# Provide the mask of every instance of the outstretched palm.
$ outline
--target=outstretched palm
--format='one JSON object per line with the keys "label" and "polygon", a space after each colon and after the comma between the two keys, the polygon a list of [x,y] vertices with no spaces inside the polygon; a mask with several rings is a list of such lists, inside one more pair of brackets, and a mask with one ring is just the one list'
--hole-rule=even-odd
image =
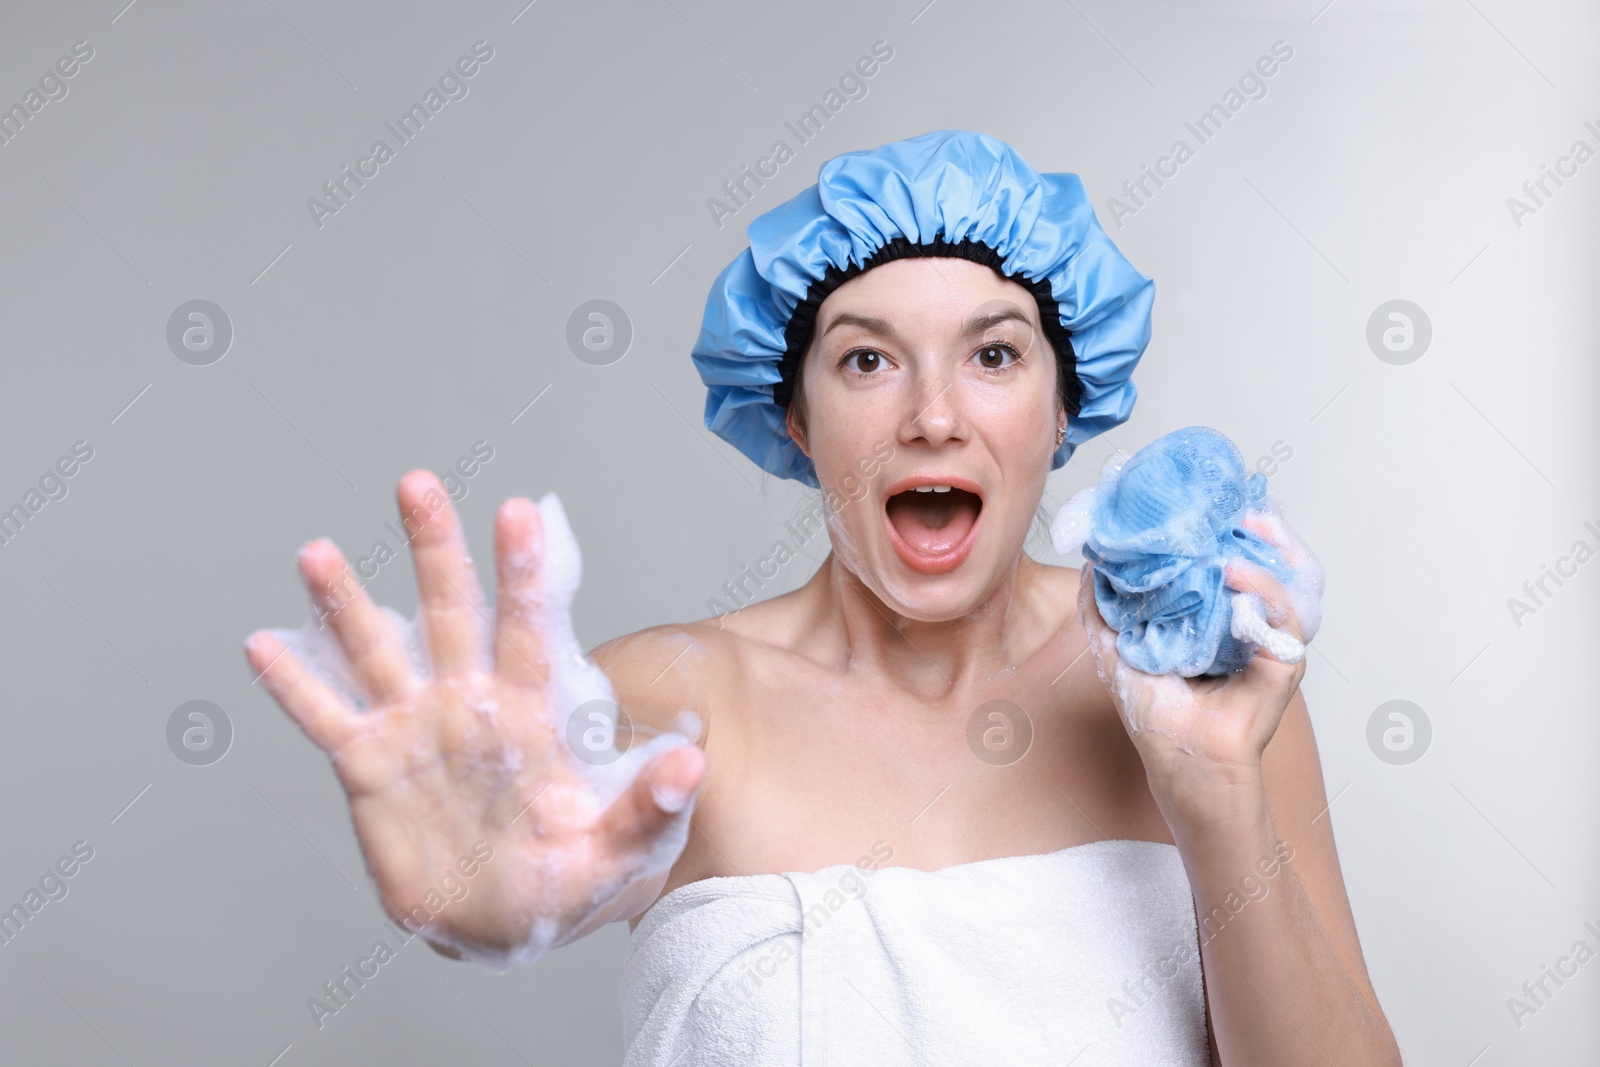
{"label": "outstretched palm", "polygon": [[[697,747],[665,734],[618,766],[643,767],[612,799],[573,753],[559,724],[572,709],[551,706],[570,672],[599,671],[561,644],[570,633],[570,605],[546,581],[546,530],[539,507],[525,497],[505,501],[496,519],[494,544],[500,591],[490,617],[455,514],[433,474],[417,470],[400,481],[401,515],[432,514],[411,537],[430,671],[413,671],[393,614],[379,609],[357,584],[341,552],[328,540],[311,542],[300,553],[299,568],[369,706],[362,710],[306,667],[273,632],[257,631],[246,644],[247,658],[278,703],[329,756],[346,792],[359,842],[389,916],[423,927],[429,940],[498,966],[525,963],[620,914],[629,889],[666,868],[682,849],[693,794],[704,776],[704,759]],[[446,900],[438,887],[446,874],[457,893]]]}

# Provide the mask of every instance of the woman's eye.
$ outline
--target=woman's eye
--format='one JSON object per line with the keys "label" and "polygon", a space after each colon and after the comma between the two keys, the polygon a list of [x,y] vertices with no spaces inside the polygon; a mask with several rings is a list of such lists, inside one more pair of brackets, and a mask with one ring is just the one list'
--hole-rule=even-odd
{"label": "woman's eye", "polygon": [[[975,353],[980,365],[988,369],[1001,369],[1010,365],[1021,357],[1010,344],[1002,343],[992,343],[984,346]],[[1006,363],[1006,357],[1010,357],[1010,361]]]}
{"label": "woman's eye", "polygon": [[847,352],[840,362],[841,366],[847,365],[853,358],[859,361],[854,369],[863,372],[869,373],[878,369],[883,363],[881,354],[870,350],[858,350]]}

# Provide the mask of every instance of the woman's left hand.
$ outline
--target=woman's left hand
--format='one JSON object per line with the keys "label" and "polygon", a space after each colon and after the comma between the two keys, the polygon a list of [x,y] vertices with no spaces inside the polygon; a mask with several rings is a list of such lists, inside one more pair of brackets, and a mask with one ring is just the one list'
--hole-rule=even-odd
{"label": "woman's left hand", "polygon": [[[1125,727],[1144,761],[1153,793],[1164,808],[1172,804],[1201,808],[1232,787],[1258,783],[1262,756],[1306,670],[1305,659],[1287,665],[1260,648],[1243,670],[1224,676],[1186,678],[1176,675],[1149,675],[1122,662],[1116,647],[1117,632],[1103,620],[1095,600],[1091,564],[1085,564],[1080,577],[1079,608],[1099,676],[1111,693]],[[1227,588],[1259,595],[1269,624],[1304,641],[1307,634],[1287,589],[1268,569],[1236,557],[1223,573]],[[1275,546],[1292,569],[1307,561],[1309,552],[1280,521],[1252,511],[1241,524]],[[1202,818],[1210,813],[1198,809],[1194,814]]]}

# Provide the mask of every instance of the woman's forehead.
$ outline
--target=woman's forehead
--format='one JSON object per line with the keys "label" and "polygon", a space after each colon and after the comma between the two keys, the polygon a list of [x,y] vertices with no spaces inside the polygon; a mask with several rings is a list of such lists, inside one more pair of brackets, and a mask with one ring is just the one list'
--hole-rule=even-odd
{"label": "woman's forehead", "polygon": [[931,315],[938,316],[946,327],[967,327],[984,318],[996,323],[1022,315],[1022,321],[1035,328],[1039,326],[1037,302],[1028,290],[986,265],[955,257],[916,257],[888,261],[844,282],[821,302],[817,316],[818,337],[832,329],[838,320],[882,333],[910,315],[923,322]]}

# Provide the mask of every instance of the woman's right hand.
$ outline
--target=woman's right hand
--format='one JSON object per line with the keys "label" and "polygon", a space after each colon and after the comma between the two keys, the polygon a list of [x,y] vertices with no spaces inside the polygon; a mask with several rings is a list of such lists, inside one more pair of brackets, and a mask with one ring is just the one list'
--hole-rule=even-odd
{"label": "woman's right hand", "polygon": [[[247,659],[278,703],[329,756],[347,796],[359,843],[387,914],[421,931],[434,946],[502,968],[531,962],[544,952],[641,908],[640,884],[663,873],[683,848],[692,801],[705,773],[704,756],[695,745],[668,734],[624,757],[650,758],[612,800],[596,792],[596,776],[569,749],[565,724],[573,709],[551,704],[574,690],[572,672],[601,674],[571,644],[570,587],[551,591],[546,580],[546,532],[539,507],[527,498],[510,498],[498,511],[494,537],[499,590],[491,622],[454,510],[433,474],[415,470],[399,482],[401,516],[428,516],[410,536],[431,673],[421,678],[412,670],[394,616],[372,603],[331,540],[313,541],[300,551],[299,570],[370,706],[362,711],[317,676],[271,632],[257,630],[246,644]],[[440,888],[446,874],[467,889],[457,900]]]}

